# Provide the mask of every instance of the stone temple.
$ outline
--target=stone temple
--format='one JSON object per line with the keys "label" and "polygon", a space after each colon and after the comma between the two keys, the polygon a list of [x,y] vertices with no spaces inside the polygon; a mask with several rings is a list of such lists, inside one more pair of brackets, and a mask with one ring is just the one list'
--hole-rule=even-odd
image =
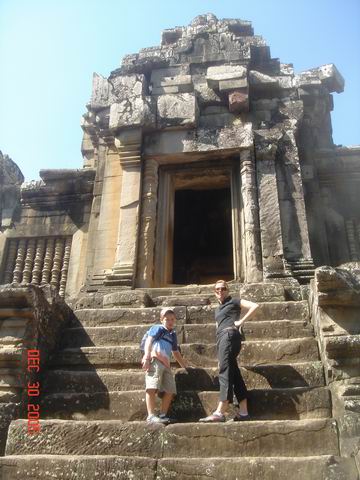
{"label": "stone temple", "polygon": [[[296,74],[292,65],[271,57],[270,48],[248,21],[217,18],[211,14],[197,16],[190,25],[163,31],[160,45],[127,56],[107,79],[94,73],[92,93],[82,120],[83,169],[40,170],[41,181],[26,183],[18,166],[6,155],[0,154],[0,480],[29,478],[90,479],[214,479],[283,478],[299,479],[359,480],[360,446],[360,147],[340,147],[333,144],[331,121],[334,93],[342,93],[345,81],[333,63]],[[231,293],[261,303],[256,318],[245,324],[245,339],[240,356],[241,369],[251,394],[250,407],[252,421],[211,425],[197,423],[198,418],[213,411],[219,397],[213,309],[216,305],[212,283],[220,278],[230,281]],[[177,316],[177,330],[184,356],[196,367],[192,371],[176,370],[178,393],[171,410],[180,422],[169,426],[145,424],[144,375],[140,368],[139,341],[150,325],[158,321],[162,306],[173,306]]]}

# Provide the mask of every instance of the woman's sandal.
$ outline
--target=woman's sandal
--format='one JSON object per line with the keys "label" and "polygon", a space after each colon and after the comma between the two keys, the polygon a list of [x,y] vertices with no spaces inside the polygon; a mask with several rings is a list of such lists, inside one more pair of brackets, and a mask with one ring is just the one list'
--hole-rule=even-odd
{"label": "woman's sandal", "polygon": [[225,422],[225,416],[222,414],[221,414],[214,413],[204,418],[199,419],[199,422],[206,423]]}

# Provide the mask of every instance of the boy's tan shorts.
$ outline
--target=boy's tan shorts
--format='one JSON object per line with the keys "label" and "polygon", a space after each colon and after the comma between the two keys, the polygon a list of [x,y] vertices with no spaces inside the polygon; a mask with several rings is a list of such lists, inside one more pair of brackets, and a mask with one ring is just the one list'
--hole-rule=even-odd
{"label": "boy's tan shorts", "polygon": [[146,372],[145,379],[146,389],[156,389],[162,392],[172,393],[175,394],[177,393],[175,380],[173,375],[171,369],[167,367],[161,362],[158,359],[154,358],[151,361],[149,370]]}

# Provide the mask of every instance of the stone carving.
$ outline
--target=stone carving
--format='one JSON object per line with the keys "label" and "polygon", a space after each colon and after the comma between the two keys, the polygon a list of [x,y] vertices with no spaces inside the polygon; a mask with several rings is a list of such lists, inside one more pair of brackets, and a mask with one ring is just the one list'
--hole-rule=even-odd
{"label": "stone carving", "polygon": [[72,239],[71,238],[67,238],[65,242],[64,249],[64,253],[62,263],[60,279],[59,286],[59,293],[60,297],[64,298],[65,296],[65,291],[68,271],[70,258],[71,246]]}
{"label": "stone carving", "polygon": [[[45,247],[45,240],[44,238],[40,238],[37,243],[33,269],[31,283],[38,285],[40,284],[42,269],[44,261]],[[5,283],[9,283],[11,282],[7,282]]]}
{"label": "stone carving", "polygon": [[46,243],[45,258],[44,256],[43,269],[41,279],[41,285],[47,284],[50,283],[50,279],[51,269],[53,259],[54,251],[55,239],[53,238],[48,238]]}
{"label": "stone carving", "polygon": [[181,126],[192,127],[196,125],[198,114],[198,109],[195,95],[192,93],[185,93],[183,94],[162,95],[158,97],[157,104],[157,122],[158,128]]}
{"label": "stone carving", "polygon": [[45,285],[50,284],[64,298],[68,272],[71,246],[71,237],[66,238],[62,237],[34,238],[26,239],[8,239],[7,252],[7,260],[3,276],[3,283],[8,284],[24,284]]}
{"label": "stone carving", "polygon": [[138,275],[139,286],[141,285],[142,287],[151,286],[153,277],[154,254],[155,242],[155,235],[157,207],[158,172],[158,163],[154,160],[147,160],[145,164],[143,183],[142,205],[141,216],[141,232],[139,238],[139,252]]}
{"label": "stone carving", "polygon": [[241,188],[244,207],[244,227],[246,251],[247,269],[247,276],[246,281],[250,283],[254,283],[262,280],[262,264],[260,244],[260,237],[259,212],[254,163],[254,158],[246,151],[241,153],[240,158]]}
{"label": "stone carving", "polygon": [[0,227],[3,229],[12,227],[15,211],[20,201],[20,185],[24,182],[24,178],[19,168],[11,159],[8,155],[4,155],[0,150]]}
{"label": "stone carving", "polygon": [[57,238],[55,242],[55,249],[52,267],[51,272],[50,285],[58,289],[59,285],[61,270],[61,264],[63,259],[64,243],[63,239],[62,239]]}

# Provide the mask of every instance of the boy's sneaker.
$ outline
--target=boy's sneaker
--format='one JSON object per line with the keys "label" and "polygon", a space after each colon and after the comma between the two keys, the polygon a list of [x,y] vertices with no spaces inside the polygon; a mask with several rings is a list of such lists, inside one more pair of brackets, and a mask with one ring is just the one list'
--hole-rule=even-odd
{"label": "boy's sneaker", "polygon": [[146,423],[159,423],[167,425],[170,422],[165,419],[166,418],[161,418],[158,416],[153,414],[148,416],[146,421],[148,422]]}
{"label": "boy's sneaker", "polygon": [[172,417],[168,417],[167,415],[162,413],[163,414],[159,414],[159,418],[165,422],[166,421],[168,423],[176,423],[177,420],[176,419]]}

